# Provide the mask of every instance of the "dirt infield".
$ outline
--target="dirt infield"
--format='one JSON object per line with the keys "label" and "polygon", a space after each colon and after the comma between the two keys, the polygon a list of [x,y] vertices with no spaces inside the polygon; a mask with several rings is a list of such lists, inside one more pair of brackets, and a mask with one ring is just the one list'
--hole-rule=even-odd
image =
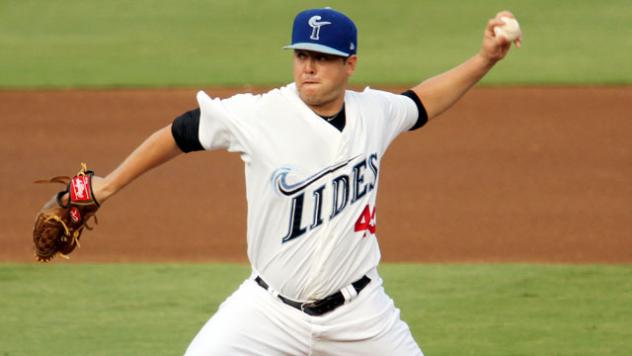
{"label": "dirt infield", "polygon": [[[378,236],[385,261],[462,262],[519,262],[632,263],[632,87],[618,88],[483,88],[473,90],[449,112],[417,132],[402,135],[384,157],[380,184]],[[167,124],[178,114],[196,106],[193,90],[152,90],[0,92],[0,115],[3,124],[0,133],[2,220],[0,261],[32,262],[31,232],[34,213],[59,186],[31,184],[34,179],[75,172],[83,160],[100,174],[109,172],[151,132]],[[223,261],[245,261],[245,202],[243,166],[237,154],[199,152],[180,157],[154,170],[108,201],[100,212],[98,230],[85,234],[80,251],[73,255],[72,262]],[[227,96],[229,91],[208,89],[209,94]]]}

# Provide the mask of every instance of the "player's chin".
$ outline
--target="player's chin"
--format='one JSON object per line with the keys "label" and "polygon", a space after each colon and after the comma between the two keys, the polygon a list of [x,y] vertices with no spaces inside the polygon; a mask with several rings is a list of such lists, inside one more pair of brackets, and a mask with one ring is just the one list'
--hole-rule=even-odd
{"label": "player's chin", "polygon": [[316,106],[320,105],[321,100],[320,100],[316,97],[308,95],[302,94],[300,96],[303,102],[307,104],[309,106]]}
{"label": "player's chin", "polygon": [[320,94],[320,90],[314,86],[302,86],[299,91],[300,96],[303,101],[310,105],[315,105],[319,104],[322,100],[321,99],[322,95]]}

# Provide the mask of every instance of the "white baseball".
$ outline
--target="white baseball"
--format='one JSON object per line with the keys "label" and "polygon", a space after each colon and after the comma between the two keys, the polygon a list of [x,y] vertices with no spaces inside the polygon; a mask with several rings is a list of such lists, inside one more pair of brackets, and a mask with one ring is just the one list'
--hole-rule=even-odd
{"label": "white baseball", "polygon": [[499,18],[504,22],[504,25],[494,27],[494,31],[496,36],[506,37],[505,38],[510,41],[513,41],[520,37],[522,33],[518,22],[516,19],[504,16]]}

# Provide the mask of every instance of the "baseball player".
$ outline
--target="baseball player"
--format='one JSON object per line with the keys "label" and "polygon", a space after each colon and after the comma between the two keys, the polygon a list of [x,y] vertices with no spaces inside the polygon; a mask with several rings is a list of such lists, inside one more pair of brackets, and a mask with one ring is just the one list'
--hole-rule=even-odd
{"label": "baseball player", "polygon": [[376,201],[382,158],[388,146],[400,133],[417,129],[449,108],[490,70],[510,50],[511,42],[494,34],[493,28],[502,24],[500,16],[514,17],[510,12],[501,12],[487,23],[480,51],[461,65],[428,80],[399,95],[367,88],[360,92],[347,90],[348,80],[356,69],[358,44],[356,26],[347,16],[330,8],[305,10],[294,19],[291,44],[285,47],[293,52],[293,83],[260,95],[242,94],[225,99],[212,98],[202,91],[197,94],[198,108],[185,113],[149,137],[118,167],[104,178],[94,178],[94,194],[101,203],[146,171],[185,152],[220,149],[239,153],[245,165],[248,211],[247,230],[248,256],[253,272],[231,296],[226,299],[189,345],[185,355],[422,355],[421,350],[391,299],[385,292],[377,268],[381,256],[376,235],[377,216]]}

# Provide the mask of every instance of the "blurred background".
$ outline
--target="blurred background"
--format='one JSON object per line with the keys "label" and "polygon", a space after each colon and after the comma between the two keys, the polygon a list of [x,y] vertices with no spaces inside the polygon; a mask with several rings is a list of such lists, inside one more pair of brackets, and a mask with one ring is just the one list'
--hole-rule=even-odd
{"label": "blurred background", "polygon": [[448,113],[416,132],[400,135],[381,162],[378,231],[383,260],[379,273],[427,355],[632,355],[632,31],[632,1],[460,0],[327,1],[233,0],[110,0],[0,0],[0,226],[0,355],[178,355],[221,302],[249,273],[246,252],[246,205],[242,162],[237,154],[197,152],[179,158],[146,174],[107,202],[99,212],[98,229],[84,233],[80,249],[68,261],[58,257],[51,265],[34,264],[31,236],[35,213],[61,186],[32,184],[35,179],[74,174],[82,161],[101,175],[113,170],[143,139],[194,106],[197,89],[221,98],[243,91],[259,93],[291,81],[291,54],[281,48],[289,42],[293,15],[305,8],[331,6],[350,15],[359,27],[359,66],[351,81],[354,88],[372,87],[398,92],[464,61],[478,51],[486,21],[502,9],[512,10],[524,30],[523,48],[514,50]]}

